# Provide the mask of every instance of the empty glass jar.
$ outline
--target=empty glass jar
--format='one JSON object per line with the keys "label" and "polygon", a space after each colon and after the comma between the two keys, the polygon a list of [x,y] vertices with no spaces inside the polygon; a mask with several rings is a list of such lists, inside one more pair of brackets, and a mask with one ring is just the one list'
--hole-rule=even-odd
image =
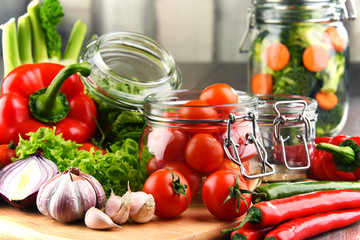
{"label": "empty glass jar", "polygon": [[80,61],[85,61],[91,63],[92,69],[90,76],[82,78],[87,92],[95,101],[98,111],[98,117],[99,129],[97,139],[105,147],[114,142],[120,142],[129,137],[134,139],[139,142],[142,132],[144,124],[144,119],[142,115],[138,110],[143,107],[144,98],[149,94],[160,91],[166,91],[180,88],[182,81],[181,73],[175,62],[173,56],[161,45],[152,39],[141,34],[129,32],[110,32],[90,41],[83,50],[80,57]]}
{"label": "empty glass jar", "polygon": [[307,179],[307,172],[311,163],[310,161],[313,155],[315,146],[315,136],[317,116],[317,102],[313,99],[301,96],[283,95],[265,94],[263,95],[258,95],[259,99],[259,115],[258,122],[262,136],[265,148],[268,154],[268,162],[275,168],[275,173],[269,176],[264,177],[264,181],[274,182],[283,181],[297,181]]}

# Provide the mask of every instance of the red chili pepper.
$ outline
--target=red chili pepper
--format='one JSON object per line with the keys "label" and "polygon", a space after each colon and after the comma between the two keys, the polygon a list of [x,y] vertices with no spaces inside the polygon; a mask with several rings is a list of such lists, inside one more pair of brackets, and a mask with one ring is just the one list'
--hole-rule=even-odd
{"label": "red chili pepper", "polygon": [[[231,239],[232,240],[263,240],[267,233],[268,233],[274,229],[275,229],[275,226],[272,226],[263,228],[259,228],[249,223],[246,223],[243,227],[239,229],[232,232],[230,237]],[[240,222],[237,226],[241,224]]]}
{"label": "red chili pepper", "polygon": [[328,231],[344,227],[356,222],[356,221],[360,220],[360,209],[359,208],[355,209],[350,209],[337,211],[333,211],[317,214],[311,215],[306,217],[294,219],[280,225],[270,232],[265,236],[265,240],[294,240],[292,239],[300,240],[307,239]]}
{"label": "red chili pepper", "polygon": [[323,212],[339,210],[343,209],[360,208],[360,191],[352,190],[328,190],[326,191],[320,191],[297,195],[285,198],[268,201],[264,201],[254,204],[248,211],[244,219],[239,226],[232,229],[223,230],[224,233],[236,230],[242,227],[247,221],[260,228],[271,226],[275,226],[285,221],[310,215]]}
{"label": "red chili pepper", "polygon": [[360,144],[359,137],[350,137],[343,135],[333,137],[329,143],[320,143],[316,145],[316,148],[322,152],[320,160],[323,169],[327,177],[326,179],[322,178],[320,180],[347,181],[351,181],[360,180]]}
{"label": "red chili pepper", "polygon": [[17,144],[19,137],[26,138],[26,133],[36,131],[41,127],[56,127],[56,134],[61,133],[65,139],[70,139],[79,143],[86,142],[92,137],[95,132],[96,128],[95,118],[97,117],[97,111],[94,103],[91,98],[84,93],[84,86],[79,76],[75,73],[79,72],[83,75],[89,75],[91,70],[91,65],[88,63],[81,63],[70,65],[66,67],[53,63],[38,63],[36,64],[28,64],[22,65],[10,72],[4,80],[1,91],[0,106],[0,144],[7,143],[12,141]]}

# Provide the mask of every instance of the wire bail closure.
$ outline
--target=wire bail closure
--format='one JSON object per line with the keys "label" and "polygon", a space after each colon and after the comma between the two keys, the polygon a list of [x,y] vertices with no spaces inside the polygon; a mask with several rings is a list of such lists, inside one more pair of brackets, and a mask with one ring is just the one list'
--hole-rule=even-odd
{"label": "wire bail closure", "polygon": [[[292,101],[283,101],[274,103],[273,108],[277,115],[273,122],[274,128],[273,132],[273,136],[277,143],[281,146],[284,163],[287,169],[292,170],[307,170],[310,166],[310,157],[307,142],[310,136],[310,121],[304,114],[307,108],[307,103],[303,100],[296,100]],[[292,167],[288,164],[286,156],[285,143],[290,137],[289,135],[284,139],[281,134],[280,127],[284,125],[288,122],[303,123],[305,127],[305,134],[299,134],[295,136],[303,143],[305,150],[307,162],[306,166]],[[279,105],[295,104],[294,103],[302,104],[304,106],[302,112],[296,117],[291,118],[281,114],[278,108],[278,104]]]}
{"label": "wire bail closure", "polygon": [[[236,116],[232,113],[229,114],[229,119],[227,122],[227,136],[224,141],[224,145],[223,145],[225,152],[231,161],[238,165],[239,165],[242,176],[249,180],[254,179],[260,178],[271,175],[275,173],[275,169],[268,163],[267,158],[267,153],[263,145],[257,140],[256,133],[256,115],[252,111],[242,116]],[[252,121],[253,133],[250,132],[246,133],[246,140],[245,145],[254,144],[258,154],[261,160],[262,166],[262,173],[258,174],[250,175],[246,174],[245,169],[242,163],[238,152],[236,148],[240,145],[234,143],[231,137],[231,124],[235,123],[237,119],[243,119],[247,121]],[[233,148],[235,154],[236,160],[232,155],[228,149],[230,146]],[[267,173],[267,166],[271,170]]]}

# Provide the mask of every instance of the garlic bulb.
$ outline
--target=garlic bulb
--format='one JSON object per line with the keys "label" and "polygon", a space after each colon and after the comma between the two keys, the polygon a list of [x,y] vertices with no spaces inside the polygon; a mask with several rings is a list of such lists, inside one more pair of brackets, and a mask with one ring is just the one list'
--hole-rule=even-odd
{"label": "garlic bulb", "polygon": [[128,220],[129,216],[131,203],[130,194],[129,192],[125,193],[122,197],[115,195],[112,191],[110,196],[105,205],[105,209],[104,211],[114,222],[118,224],[122,224],[126,222]]}
{"label": "garlic bulb", "polygon": [[155,209],[155,204],[154,197],[150,194],[148,194],[144,192],[139,191],[137,192],[131,192],[130,196],[131,198],[131,203],[130,214],[129,216],[132,221],[139,223],[145,223],[151,220],[154,215]]}
{"label": "garlic bulb", "polygon": [[27,158],[10,163],[0,170],[0,193],[3,198],[12,205],[21,209],[28,208],[32,208],[36,206],[36,196],[41,186],[47,181],[56,175],[59,171],[55,163],[48,159],[43,157],[40,149]]}
{"label": "garlic bulb", "polygon": [[86,212],[89,208],[94,207],[102,208],[105,203],[105,193],[100,183],[93,177],[87,174],[81,173],[79,169],[75,168],[71,168],[61,173],[60,173],[42,185],[38,193],[36,202],[38,208],[41,213],[60,222],[70,222],[84,218]]}
{"label": "garlic bulb", "polygon": [[102,211],[97,208],[93,207],[90,207],[86,212],[84,219],[85,225],[90,228],[95,229],[108,229],[113,227],[117,227],[120,228],[122,227],[118,225],[113,222],[111,218]]}

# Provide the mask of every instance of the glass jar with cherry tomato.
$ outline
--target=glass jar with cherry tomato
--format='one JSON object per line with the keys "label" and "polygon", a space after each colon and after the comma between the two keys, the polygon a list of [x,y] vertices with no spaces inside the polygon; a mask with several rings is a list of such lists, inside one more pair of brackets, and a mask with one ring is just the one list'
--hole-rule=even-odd
{"label": "glass jar with cherry tomato", "polygon": [[[299,1],[289,0],[280,1],[276,0],[253,0],[253,7],[248,15],[248,26],[240,44],[240,52],[248,52],[248,89],[255,94],[274,94],[299,95],[313,98],[318,101],[319,109],[319,116],[317,124],[317,135],[335,135],[341,131],[345,124],[348,112],[348,74],[349,52],[349,40],[344,21],[356,18],[355,3],[351,0],[303,0]],[[245,43],[249,35],[249,47],[245,50]]]}
{"label": "glass jar with cherry tomato", "polygon": [[253,189],[258,186],[263,176],[271,173],[271,167],[267,163],[265,150],[262,146],[262,142],[256,122],[258,107],[257,97],[251,94],[234,90],[226,84],[214,84],[203,90],[176,90],[152,94],[146,97],[143,110],[146,118],[146,125],[140,145],[140,165],[145,166],[149,175],[159,169],[166,168],[175,169],[182,173],[188,181],[192,197],[199,196],[199,191],[205,178],[218,170],[229,169],[234,171],[247,182],[249,189]]}

